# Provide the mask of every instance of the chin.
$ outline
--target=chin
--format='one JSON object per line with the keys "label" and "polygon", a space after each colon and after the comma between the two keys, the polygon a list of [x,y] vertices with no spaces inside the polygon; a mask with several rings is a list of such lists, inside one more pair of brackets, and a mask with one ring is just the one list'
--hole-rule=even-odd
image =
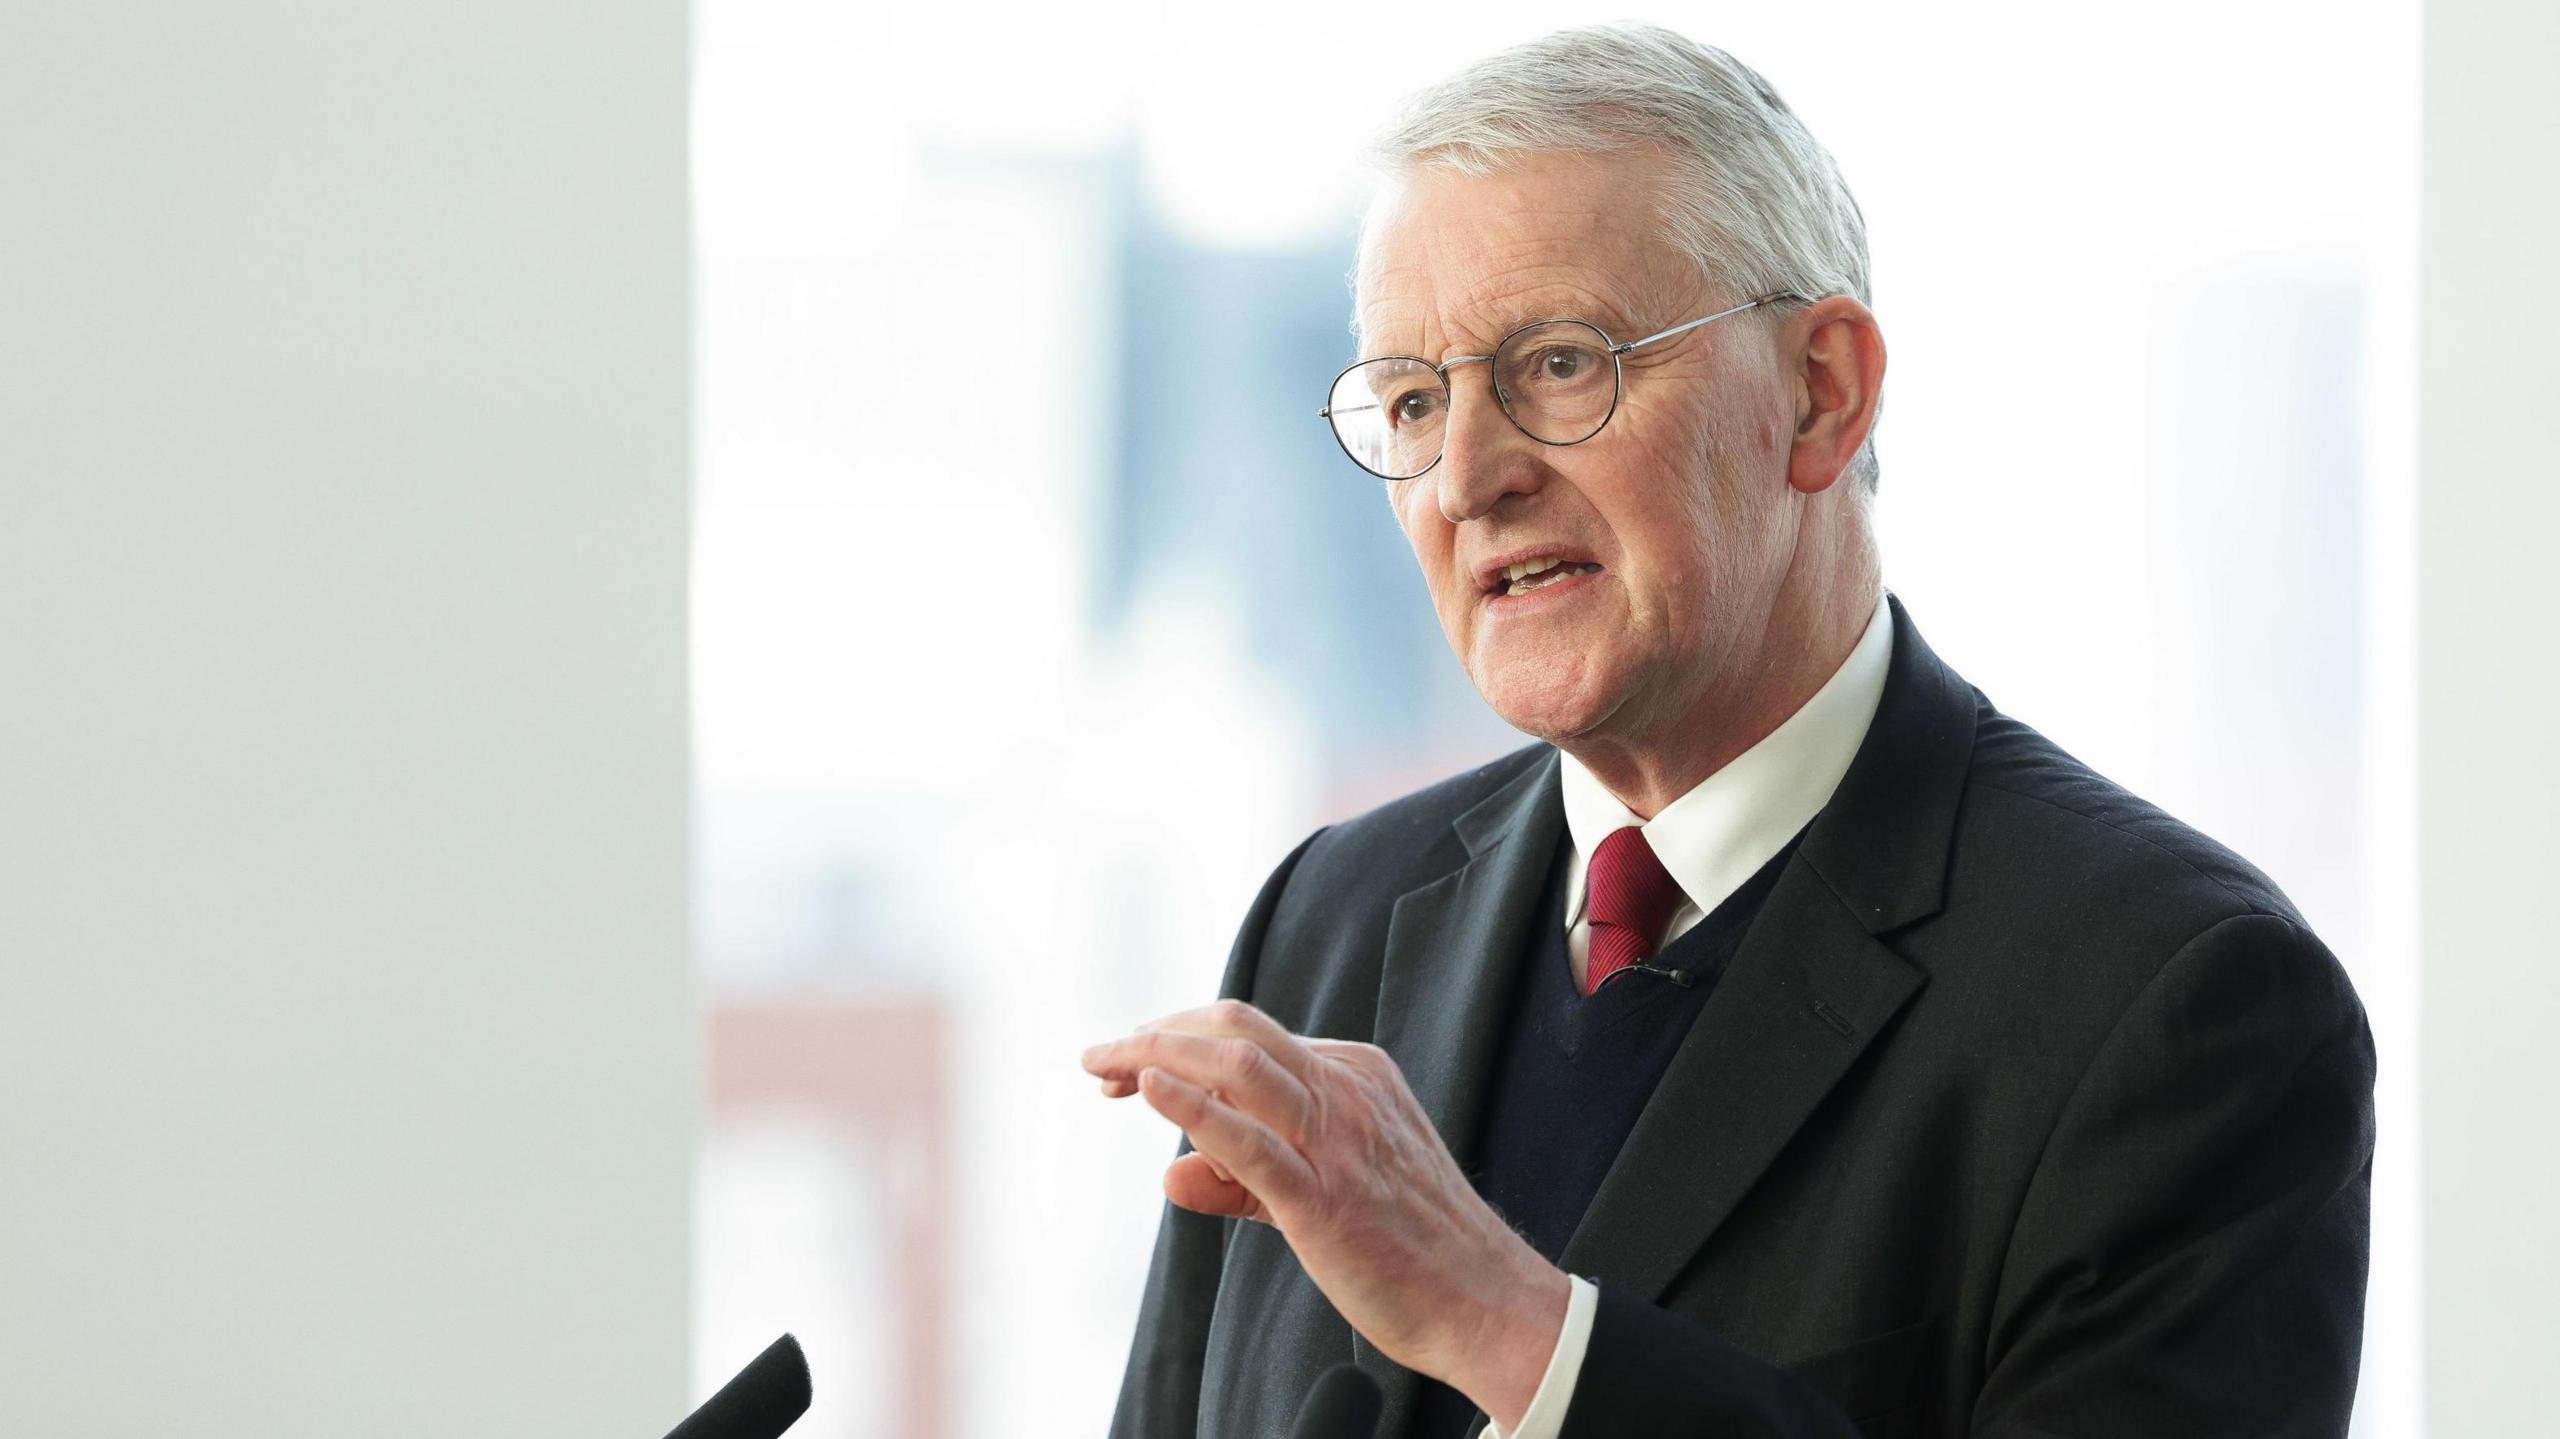
{"label": "chin", "polygon": [[1497,673],[1473,675],[1479,692],[1496,714],[1512,727],[1532,737],[1554,743],[1584,735],[1600,727],[1618,709],[1618,698],[1612,688],[1596,682],[1578,657],[1558,666],[1510,666]]}

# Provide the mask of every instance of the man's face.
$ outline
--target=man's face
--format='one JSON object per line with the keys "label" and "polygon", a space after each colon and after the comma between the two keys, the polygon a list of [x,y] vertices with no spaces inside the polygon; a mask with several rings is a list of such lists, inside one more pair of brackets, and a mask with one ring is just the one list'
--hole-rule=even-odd
{"label": "man's face", "polygon": [[[1793,408],[1756,310],[1626,355],[1620,405],[1600,433],[1577,446],[1546,447],[1519,431],[1496,405],[1485,364],[1455,367],[1445,453],[1427,475],[1388,485],[1394,509],[1420,564],[1446,637],[1481,694],[1508,723],[1539,738],[1637,742],[1668,731],[1727,686],[1749,686],[1799,519],[1786,476]],[[1660,233],[1655,201],[1667,179],[1656,157],[1544,156],[1488,178],[1424,170],[1382,199],[1367,238],[1358,304],[1363,355],[1486,355],[1517,325],[1552,318],[1588,320],[1622,343],[1752,298],[1717,292]],[[1551,558],[1565,562],[1516,595],[1501,566]]]}

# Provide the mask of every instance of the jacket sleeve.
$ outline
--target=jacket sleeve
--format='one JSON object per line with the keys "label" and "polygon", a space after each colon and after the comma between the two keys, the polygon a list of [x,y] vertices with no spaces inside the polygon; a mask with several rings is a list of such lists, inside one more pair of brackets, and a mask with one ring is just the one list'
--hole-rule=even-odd
{"label": "jacket sleeve", "polygon": [[1696,1322],[1601,1283],[1594,1327],[1560,1439],[1860,1439],[1859,1430],[1833,1401],[1802,1378],[1729,1345]]}
{"label": "jacket sleeve", "polygon": [[[2001,1265],[1979,1394],[1940,1396],[1976,1439],[2156,1439],[2163,1435],[2273,1439],[2346,1434],[2360,1348],[2367,1247],[2375,1056],[2364,1013],[2337,961],[2313,935],[2280,916],[2252,913],[2216,923],[2177,951],[2120,1017],[2063,1105],[2028,1185]],[[1602,1286],[1593,1336],[1562,1438],[1856,1439],[1852,1418],[1798,1377],[1740,1352],[1691,1321]]]}
{"label": "jacket sleeve", "polygon": [[2339,964],[2315,936],[2281,916],[2248,913],[2212,925],[2165,964],[2101,1046],[2051,1133],[2017,1220],[1995,1300],[1973,1433],[1984,1439],[2182,1435],[2279,1439],[2346,1434],[2359,1358],[2368,1249],[2375,1053],[2363,1010]]}
{"label": "jacket sleeve", "polygon": [[[1197,1431],[1201,1379],[1207,1334],[1218,1288],[1228,1227],[1240,1221],[1181,1209],[1167,1202],[1164,1211],[1110,1433],[1111,1439],[1193,1439]],[[1287,880],[1321,829],[1297,846],[1269,876],[1250,908],[1232,948],[1217,997],[1250,1000],[1264,940]],[[1186,1138],[1177,1145],[1176,1158],[1190,1149]]]}

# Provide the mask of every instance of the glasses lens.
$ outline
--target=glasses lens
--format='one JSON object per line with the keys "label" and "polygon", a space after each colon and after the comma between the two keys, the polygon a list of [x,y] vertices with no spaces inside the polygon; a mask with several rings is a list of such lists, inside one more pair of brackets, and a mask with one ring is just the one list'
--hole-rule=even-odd
{"label": "glasses lens", "polygon": [[1549,444],[1566,445],[1588,439],[1607,422],[1618,398],[1618,370],[1605,336],[1594,327],[1575,321],[1556,321],[1531,326],[1506,338],[1494,356],[1495,381],[1505,410],[1526,433]]}
{"label": "glasses lens", "polygon": [[1328,417],[1343,448],[1360,465],[1385,479],[1407,479],[1423,474],[1437,461],[1441,452],[1449,394],[1438,372],[1412,358],[1393,357],[1362,362],[1343,373],[1336,381],[1328,401]]}

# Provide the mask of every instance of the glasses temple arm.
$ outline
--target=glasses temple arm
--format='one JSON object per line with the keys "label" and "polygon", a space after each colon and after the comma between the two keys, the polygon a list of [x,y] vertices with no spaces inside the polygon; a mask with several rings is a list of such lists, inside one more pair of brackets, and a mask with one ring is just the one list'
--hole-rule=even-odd
{"label": "glasses temple arm", "polygon": [[1770,294],[1720,312],[1696,319],[1643,338],[1611,346],[1611,353],[1622,355],[1634,349],[1673,337],[1729,316],[1767,304],[1785,300],[1809,300],[1813,298],[1797,292],[1789,291]]}

